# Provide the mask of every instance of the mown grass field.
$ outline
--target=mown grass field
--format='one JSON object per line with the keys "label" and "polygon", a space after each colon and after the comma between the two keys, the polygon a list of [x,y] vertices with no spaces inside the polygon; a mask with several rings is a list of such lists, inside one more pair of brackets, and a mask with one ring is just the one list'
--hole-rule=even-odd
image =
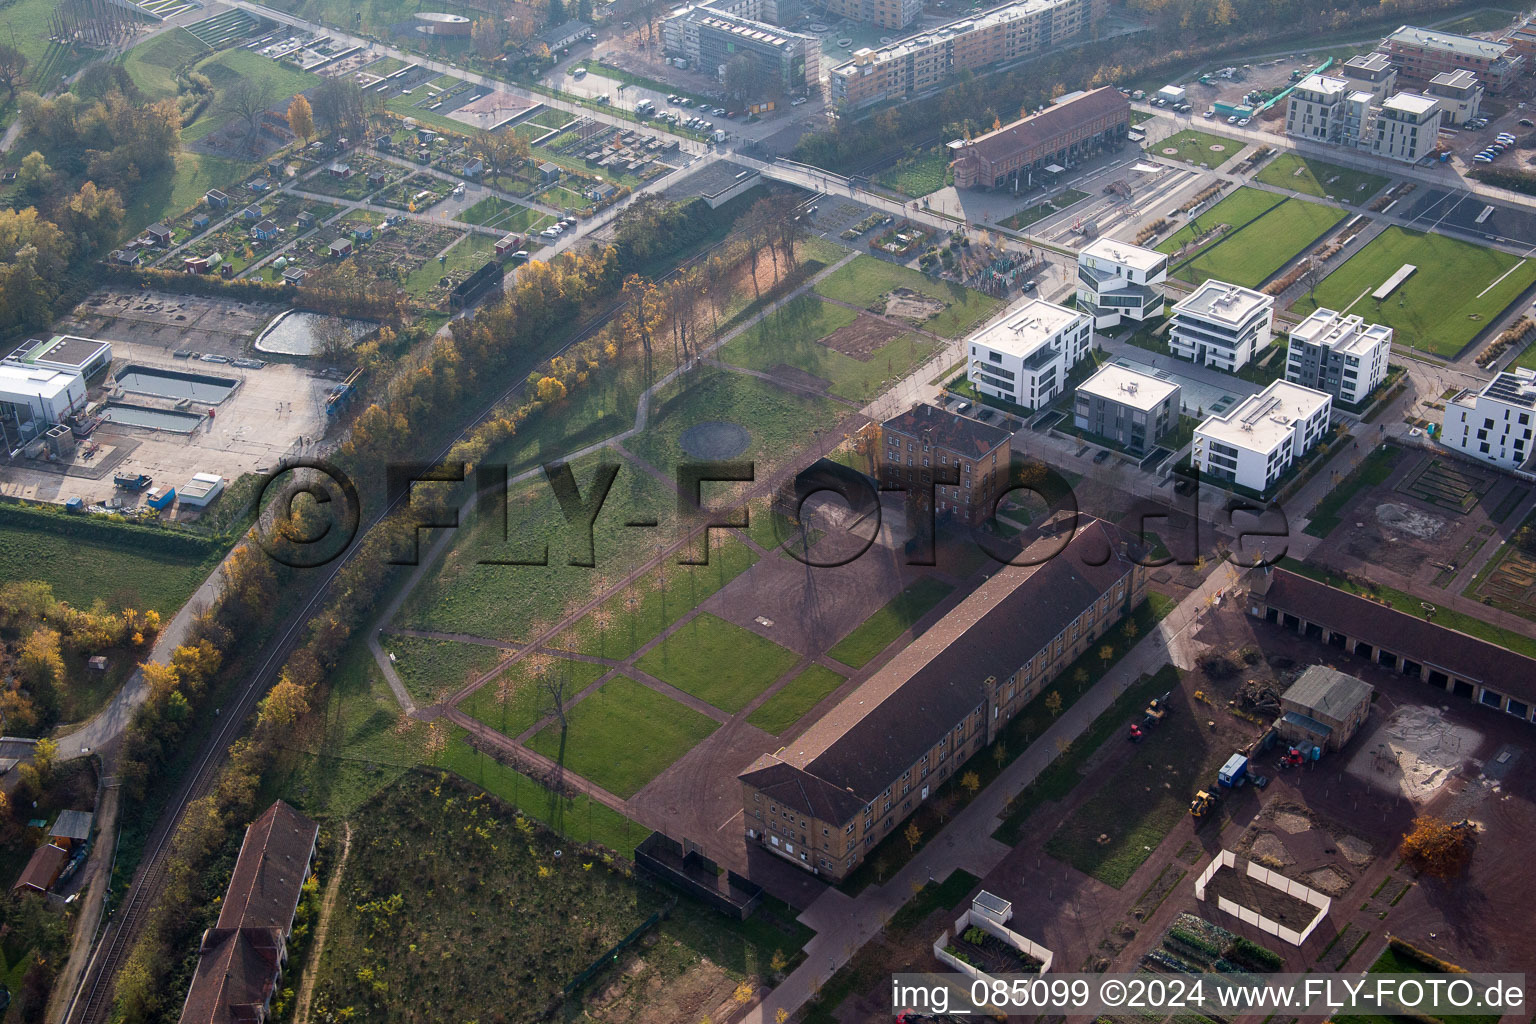
{"label": "mown grass field", "polygon": [[717,722],[627,677],[617,676],[570,708],[563,751],[559,724],[552,723],[533,736],[527,746],[620,797],[628,798],[715,731]]}
{"label": "mown grass field", "polygon": [[496,238],[477,232],[466,233],[443,254],[445,262],[441,263],[436,259],[429,259],[405,277],[404,286],[407,293],[419,301],[424,300],[438,285],[443,276],[453,276],[455,280],[461,280],[495,258]]}
{"label": "mown grass field", "polygon": [[723,358],[732,364],[767,372],[780,364],[796,367],[830,382],[830,392],[852,400],[865,400],[880,392],[887,385],[927,359],[939,346],[931,339],[913,332],[895,337],[870,353],[868,360],[856,358],[821,343],[821,339],[854,322],[858,314],[844,306],[827,303],[806,294],[786,304],[728,343],[722,351]]}
{"label": "mown grass field", "polygon": [[217,94],[200,118],[182,127],[181,136],[184,142],[197,141],[226,124],[233,116],[221,109],[223,94],[239,80],[262,81],[270,83],[275,106],[285,106],[288,99],[319,84],[321,80],[319,76],[286,64],[282,64],[245,49],[235,48],[212,55],[198,62],[195,68],[209,77]]}
{"label": "mown grass field", "polygon": [[1284,201],[1284,197],[1258,189],[1242,187],[1200,214],[1155,247],[1159,252],[1174,253],[1202,232],[1224,223],[1236,230],[1253,221]]}
{"label": "mown grass field", "polygon": [[844,677],[821,665],[812,664],[788,682],[749,715],[747,722],[773,735],[779,735],[795,725],[802,717],[846,681]]}
{"label": "mown grass field", "polygon": [[132,538],[125,538],[121,545],[106,545],[78,538],[59,536],[42,529],[8,526],[0,528],[0,583],[41,580],[51,586],[56,597],[76,607],[88,608],[99,598],[111,608],[154,609],[167,618],[181,606],[214,569],[217,558],[198,559],[135,549]]}
{"label": "mown grass field", "polygon": [[852,668],[863,667],[949,594],[954,587],[933,577],[921,577],[852,631],[828,652],[829,656]]}
{"label": "mown grass field", "polygon": [[489,196],[480,200],[457,215],[456,219],[471,224],[481,225],[508,232],[527,233],[540,230],[555,221],[552,216],[496,196]]}
{"label": "mown grass field", "polygon": [[479,676],[496,665],[503,653],[502,649],[491,646],[386,633],[380,638],[382,646],[387,653],[394,656],[394,667],[411,698],[421,704],[435,703],[460,689],[470,678]]}
{"label": "mown grass field", "polygon": [[1341,202],[1358,205],[1369,199],[1387,185],[1389,179],[1384,176],[1356,170],[1289,152],[1283,152],[1268,163],[1256,176],[1257,180],[1276,187],[1320,197],[1330,197]]}
{"label": "mown grass field", "polygon": [[1233,158],[1246,144],[1241,141],[1215,135],[1194,129],[1188,129],[1147,147],[1147,152],[1168,159],[1177,160],[1198,165],[1207,165],[1212,169],[1218,168]]}
{"label": "mown grass field", "polygon": [[[1455,356],[1536,281],[1536,262],[1438,234],[1424,234],[1392,225],[1319,283],[1314,296],[1305,293],[1292,308],[1302,316],[1321,306],[1363,316],[1368,321],[1387,324],[1396,330],[1395,345],[1413,348],[1447,358]],[[1375,301],[1370,295],[1405,263],[1420,268],[1383,301]]]}
{"label": "mown grass field", "polygon": [[939,281],[917,271],[865,255],[861,255],[817,284],[814,289],[818,294],[862,308],[868,308],[896,288],[906,288],[947,304],[946,308],[921,326],[943,337],[955,337],[965,333],[999,307],[999,300],[956,284]]}
{"label": "mown grass field", "polygon": [[684,623],[634,663],[639,669],[730,714],[736,714],[798,662],[800,656],[758,635],[708,613],[701,613]]}
{"label": "mown grass field", "polygon": [[540,689],[539,681],[547,676],[559,679],[563,684],[567,702],[607,671],[603,665],[540,654],[530,654],[509,665],[500,675],[483,685],[458,706],[466,714],[508,736],[514,738],[535,725],[549,710],[548,691]]}
{"label": "mown grass field", "polygon": [[1255,289],[1348,215],[1335,207],[1289,198],[1269,210],[1242,229],[1225,234],[1214,244],[1171,270],[1173,276],[1197,284],[1212,278]]}
{"label": "mown grass field", "polygon": [[133,83],[151,100],[177,95],[175,72],[209,53],[209,47],[182,28],[175,28],[158,35],[130,50],[123,59],[123,65]]}
{"label": "mown grass field", "polygon": [[[452,545],[435,570],[410,596],[396,625],[461,633],[501,640],[528,640],[585,600],[608,579],[618,579],[652,553],[653,532],[624,527],[626,522],[650,518],[661,524],[656,535],[669,531],[676,508],[675,495],[653,476],[606,450],[571,464],[578,487],[586,496],[600,465],[619,465],[619,472],[593,525],[591,551],[583,528],[568,526],[549,482],[541,476],[509,490],[505,519],[490,509],[459,528]],[[548,564],[505,564],[546,560]],[[594,565],[570,565],[572,558]]]}

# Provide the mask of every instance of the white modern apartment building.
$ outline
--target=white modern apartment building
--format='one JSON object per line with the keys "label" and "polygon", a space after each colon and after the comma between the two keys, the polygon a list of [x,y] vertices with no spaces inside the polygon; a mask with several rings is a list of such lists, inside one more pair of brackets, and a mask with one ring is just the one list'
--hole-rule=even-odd
{"label": "white modern apartment building", "polygon": [[1169,337],[1170,350],[1178,357],[1230,372],[1238,370],[1271,342],[1273,327],[1274,298],[1258,291],[1211,279],[1174,306]]}
{"label": "white modern apartment building", "polygon": [[1435,98],[1442,112],[1442,123],[1453,126],[1462,124],[1468,120],[1478,117],[1485,88],[1471,71],[1463,69],[1436,74],[1426,88],[1426,94]]}
{"label": "white modern apartment building", "polygon": [[1001,399],[1034,410],[1062,393],[1070,370],[1087,353],[1092,341],[1092,321],[1086,314],[1039,299],[1030,299],[968,339],[968,379],[981,394]]}
{"label": "white modern apartment building", "polygon": [[1354,56],[1339,66],[1339,75],[1346,80],[1351,91],[1363,91],[1372,94],[1372,102],[1379,103],[1396,91],[1397,70],[1385,54],[1373,52]]}
{"label": "white modern apartment building", "polygon": [[1399,91],[1382,100],[1373,90],[1356,88],[1349,78],[1312,74],[1298,84],[1287,101],[1286,133],[1292,137],[1355,148],[1388,158],[1414,164],[1428,156],[1436,147],[1440,125],[1448,110],[1454,118],[1470,104],[1463,88],[1445,85],[1450,95],[1439,97]]}
{"label": "white modern apartment building", "polygon": [[1366,323],[1360,315],[1347,316],[1328,308],[1318,308],[1289,332],[1285,380],[1327,393],[1344,403],[1358,405],[1385,379],[1394,331],[1389,326]]}
{"label": "white modern apartment building", "polygon": [[1313,447],[1326,433],[1330,419],[1332,398],[1326,393],[1281,380],[1242,400],[1223,413],[1206,418],[1194,431],[1191,461],[1203,475],[1233,483],[1256,493],[1265,493],[1295,461]]}
{"label": "white modern apartment building", "polygon": [[1508,469],[1523,468],[1530,462],[1533,450],[1532,439],[1533,420],[1536,416],[1536,371],[1522,368],[1499,373],[1480,390],[1465,389],[1445,406],[1440,440],[1443,445],[1499,467]]}
{"label": "white modern apartment building", "polygon": [[1167,256],[1154,250],[1106,238],[1100,238],[1082,250],[1078,258],[1077,306],[1091,315],[1095,329],[1115,326],[1123,321],[1140,322],[1161,314],[1164,307],[1164,296],[1157,286],[1165,282],[1167,271]]}

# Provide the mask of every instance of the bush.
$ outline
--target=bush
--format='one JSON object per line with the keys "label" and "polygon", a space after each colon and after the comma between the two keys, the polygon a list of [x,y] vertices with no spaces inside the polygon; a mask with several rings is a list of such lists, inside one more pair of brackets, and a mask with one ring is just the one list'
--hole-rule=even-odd
{"label": "bush", "polygon": [[982,945],[985,941],[988,934],[978,927],[973,925],[963,933],[962,938],[968,943],[975,945]]}
{"label": "bush", "polygon": [[1238,937],[1226,954],[1228,959],[1257,970],[1273,971],[1282,968],[1284,961],[1280,955],[1245,938]]}
{"label": "bush", "polygon": [[1196,952],[1202,953],[1213,959],[1221,956],[1222,951],[1216,944],[1193,932],[1183,928],[1173,927],[1167,932],[1167,938]]}

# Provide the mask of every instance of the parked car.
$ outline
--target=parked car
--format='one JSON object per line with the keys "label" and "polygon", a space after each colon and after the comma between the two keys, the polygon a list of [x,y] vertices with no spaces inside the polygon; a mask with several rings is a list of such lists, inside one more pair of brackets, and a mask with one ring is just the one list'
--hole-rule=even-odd
{"label": "parked car", "polygon": [[1250,122],[1250,118],[1244,117],[1238,120],[1238,126],[1247,126]]}
{"label": "parked car", "polygon": [[1520,118],[1517,123],[1523,127],[1536,127],[1536,122],[1529,118]]}
{"label": "parked car", "polygon": [[1092,461],[1096,464],[1102,464],[1110,458],[1111,454],[1108,449],[1101,449],[1094,457]]}
{"label": "parked car", "polygon": [[1212,119],[1215,115],[1214,108],[1207,108],[1204,112],[1203,116],[1208,119]]}
{"label": "parked car", "polygon": [[1232,115],[1227,118],[1227,123],[1231,125],[1235,125],[1237,123],[1238,119],[1236,115]]}
{"label": "parked car", "polygon": [[795,97],[791,102],[791,107],[796,107],[804,104],[808,101],[807,97]]}
{"label": "parked car", "polygon": [[710,112],[715,116],[723,116],[725,113],[725,109],[720,107],[716,107]]}

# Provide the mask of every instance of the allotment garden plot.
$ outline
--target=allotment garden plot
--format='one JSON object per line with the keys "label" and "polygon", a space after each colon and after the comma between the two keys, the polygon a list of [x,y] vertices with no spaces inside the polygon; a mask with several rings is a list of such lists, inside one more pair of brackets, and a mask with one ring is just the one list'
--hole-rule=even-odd
{"label": "allotment garden plot", "polygon": [[[1292,308],[1302,315],[1321,305],[1389,325],[1396,330],[1396,344],[1447,358],[1454,357],[1536,281],[1536,261],[1436,234],[1425,234],[1394,226],[1387,229],[1327,277],[1312,294],[1304,294]],[[1419,268],[1381,300],[1372,295],[1407,264]]]}

